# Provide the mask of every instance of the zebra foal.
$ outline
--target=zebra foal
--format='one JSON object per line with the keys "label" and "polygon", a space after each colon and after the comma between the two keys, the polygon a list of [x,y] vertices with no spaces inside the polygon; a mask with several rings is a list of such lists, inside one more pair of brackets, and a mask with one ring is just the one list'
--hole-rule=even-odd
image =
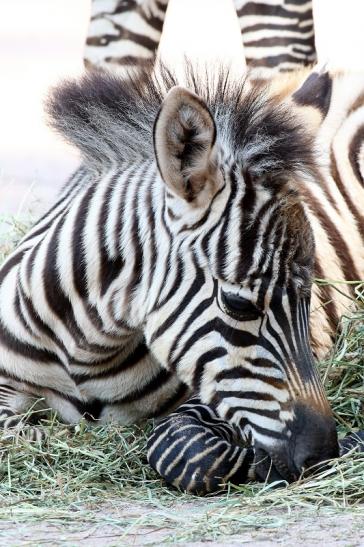
{"label": "zebra foal", "polygon": [[[182,403],[180,409],[158,425],[149,442],[148,461],[170,483],[199,494],[217,490],[221,482],[270,477],[294,481],[309,466],[338,455],[339,449],[334,420],[313,360],[309,337],[311,282],[315,267],[336,275],[350,270],[354,278],[364,278],[364,245],[353,258],[341,240],[329,241],[325,218],[316,207],[317,192],[331,203],[334,199],[318,168],[313,149],[313,134],[304,126],[324,127],[336,89],[329,74],[312,73],[268,90],[257,83],[232,81],[224,71],[207,81],[188,69],[186,87],[181,87],[167,68],[156,78],[148,70],[126,80],[109,73],[95,72],[56,88],[48,106],[54,128],[80,149],[84,161],[52,207],[33,228],[0,269],[0,329],[1,417],[5,428],[15,427],[20,417],[39,397],[66,422],[74,422],[85,416],[89,421],[130,423],[147,418],[167,415]],[[311,317],[312,324],[322,326],[312,332],[312,347],[317,355],[329,345],[332,311],[341,312],[341,297],[327,310],[321,306]],[[352,220],[351,237],[355,243],[361,237],[355,211],[347,202],[348,189],[343,203],[335,193],[338,222]],[[354,89],[350,104],[352,116],[362,106]],[[326,299],[315,291],[312,297],[316,307]],[[238,445],[244,440],[252,445],[246,449]]]}

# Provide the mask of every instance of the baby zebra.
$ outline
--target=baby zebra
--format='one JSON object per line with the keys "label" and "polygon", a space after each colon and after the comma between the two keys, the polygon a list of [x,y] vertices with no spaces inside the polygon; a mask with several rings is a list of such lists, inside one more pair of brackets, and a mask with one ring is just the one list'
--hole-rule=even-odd
{"label": "baby zebra", "polygon": [[[170,483],[196,493],[215,491],[224,481],[271,477],[294,481],[306,468],[339,454],[335,422],[315,367],[308,335],[312,274],[331,278],[364,279],[363,218],[357,205],[363,197],[361,140],[353,139],[354,153],[348,188],[341,179],[338,185],[318,167],[313,148],[316,134],[331,140],[325,119],[338,130],[343,121],[330,112],[345,80],[323,73],[301,74],[269,89],[250,81],[235,82],[225,71],[206,79],[188,68],[186,88],[163,66],[157,78],[147,71],[126,81],[110,73],[94,72],[58,87],[47,105],[53,127],[80,149],[84,163],[65,187],[56,204],[38,221],[0,270],[0,323],[1,417],[5,428],[24,426],[25,434],[37,434],[20,417],[41,397],[45,407],[55,409],[63,420],[70,423],[81,419],[127,424],[147,418],[166,415],[185,402],[178,412],[160,423],[149,441],[149,461]],[[317,356],[328,349],[334,324],[346,303],[343,293],[333,294],[313,292],[312,347]],[[350,80],[345,115],[352,122],[344,136],[351,135],[362,115],[364,80]],[[326,153],[325,141],[321,146],[322,159]],[[245,440],[251,447],[238,446]]]}

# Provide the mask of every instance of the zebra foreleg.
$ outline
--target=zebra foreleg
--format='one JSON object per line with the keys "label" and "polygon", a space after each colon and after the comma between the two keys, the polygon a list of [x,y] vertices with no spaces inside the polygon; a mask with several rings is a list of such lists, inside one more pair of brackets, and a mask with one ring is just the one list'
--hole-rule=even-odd
{"label": "zebra foreleg", "polygon": [[[148,440],[147,446],[148,450],[147,457],[150,465],[167,483],[187,492],[200,495],[221,491],[228,482],[235,484],[241,484],[251,480],[266,480],[270,474],[272,480],[281,480],[266,462],[261,461],[259,456],[252,447],[244,448],[238,445],[236,430],[226,422],[220,419],[210,407],[201,403],[198,398],[193,398],[179,407],[174,413],[163,419],[158,423]],[[364,452],[364,431],[348,435],[339,442],[341,456],[353,449],[359,452]]]}
{"label": "zebra foreleg", "polygon": [[[0,430],[3,430],[1,438],[15,438],[22,437],[32,441],[41,441],[45,436],[45,432],[41,429],[35,426],[34,423],[36,421],[35,416],[39,417],[39,404],[36,398],[32,395],[26,392],[21,391],[12,386],[5,384],[0,384]],[[36,410],[36,414],[32,413]]]}
{"label": "zebra foreleg", "polygon": [[197,399],[192,399],[180,406],[177,411],[162,420],[155,428],[148,441],[148,461],[152,468],[165,479],[167,483],[187,492],[199,495],[220,491],[230,482],[234,484],[241,484],[249,480],[255,479],[254,450],[250,448],[243,448],[236,443],[236,432],[233,427],[219,418],[211,408],[203,404]]}

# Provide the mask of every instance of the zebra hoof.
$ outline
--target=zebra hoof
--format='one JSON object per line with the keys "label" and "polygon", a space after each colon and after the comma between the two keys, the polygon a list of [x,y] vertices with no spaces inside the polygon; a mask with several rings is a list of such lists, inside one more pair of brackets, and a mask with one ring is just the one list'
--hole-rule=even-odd
{"label": "zebra hoof", "polygon": [[345,437],[339,442],[340,450],[340,456],[347,454],[350,450],[355,450],[355,452],[364,453],[364,431],[360,431],[358,432],[349,434]]}

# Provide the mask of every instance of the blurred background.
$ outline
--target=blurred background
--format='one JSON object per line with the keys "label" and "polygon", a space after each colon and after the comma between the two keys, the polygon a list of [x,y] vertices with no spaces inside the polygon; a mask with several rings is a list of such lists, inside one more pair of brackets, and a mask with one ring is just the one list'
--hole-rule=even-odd
{"label": "blurred background", "polygon": [[[47,128],[43,114],[42,103],[50,87],[63,78],[80,74],[83,69],[82,57],[89,22],[91,0],[0,0],[0,68],[1,72],[0,105],[0,214],[4,218],[10,214],[25,216],[30,212],[35,217],[53,201],[58,189],[78,164],[79,159],[76,151],[64,143]],[[184,54],[204,62],[216,59],[231,63],[235,71],[244,71],[244,54],[236,15],[232,0],[170,0],[160,47],[160,55],[169,62],[180,63]],[[363,69],[364,35],[361,27],[364,20],[364,0],[315,0],[314,5],[316,44],[319,60],[335,67]]]}

